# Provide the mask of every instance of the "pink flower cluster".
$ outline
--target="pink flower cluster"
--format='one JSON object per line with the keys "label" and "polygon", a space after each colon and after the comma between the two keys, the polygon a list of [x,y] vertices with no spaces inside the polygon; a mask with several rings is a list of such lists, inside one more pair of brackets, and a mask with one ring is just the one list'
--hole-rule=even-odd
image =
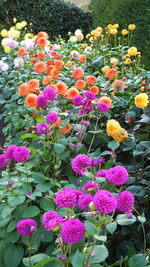
{"label": "pink flower cluster", "polygon": [[8,163],[9,160],[14,160],[18,162],[28,161],[30,157],[30,150],[24,146],[18,146],[18,147],[15,145],[11,145],[7,147],[7,148],[3,155],[2,153],[0,156],[0,168],[6,167]]}

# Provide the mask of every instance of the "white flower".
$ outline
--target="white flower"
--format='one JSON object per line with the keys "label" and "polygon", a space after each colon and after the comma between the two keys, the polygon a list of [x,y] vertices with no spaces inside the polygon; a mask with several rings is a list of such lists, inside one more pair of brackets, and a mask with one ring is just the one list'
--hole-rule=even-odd
{"label": "white flower", "polygon": [[71,42],[77,42],[77,40],[76,36],[71,36],[69,40]]}
{"label": "white flower", "polygon": [[80,55],[78,51],[74,50],[73,50],[70,55],[71,58],[78,59]]}
{"label": "white flower", "polygon": [[5,62],[1,68],[2,71],[7,71],[9,67],[10,66],[6,63]]}
{"label": "white flower", "polygon": [[75,36],[80,35],[82,35],[82,31],[79,29],[78,28],[75,32]]}

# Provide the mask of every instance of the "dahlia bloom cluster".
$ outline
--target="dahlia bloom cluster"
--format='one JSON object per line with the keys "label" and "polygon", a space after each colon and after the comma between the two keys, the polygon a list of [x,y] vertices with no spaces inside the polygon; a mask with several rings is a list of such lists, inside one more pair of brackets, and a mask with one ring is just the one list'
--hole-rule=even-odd
{"label": "dahlia bloom cluster", "polygon": [[14,160],[18,162],[28,161],[30,157],[30,150],[24,146],[20,146],[18,147],[15,145],[11,145],[7,147],[7,148],[3,155],[2,153],[0,156],[0,168],[6,167],[8,163],[9,160]]}
{"label": "dahlia bloom cluster", "polygon": [[56,98],[56,92],[53,87],[51,87],[49,86],[45,88],[42,94],[37,97],[37,106],[42,107],[40,108],[46,107],[49,103],[50,101],[54,101]]}

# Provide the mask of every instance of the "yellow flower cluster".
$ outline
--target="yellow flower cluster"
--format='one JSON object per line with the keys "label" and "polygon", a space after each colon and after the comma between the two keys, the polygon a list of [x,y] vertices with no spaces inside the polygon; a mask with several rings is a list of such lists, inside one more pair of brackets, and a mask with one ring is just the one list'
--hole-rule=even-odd
{"label": "yellow flower cluster", "polygon": [[13,20],[14,23],[16,23],[16,25],[12,27],[8,30],[4,29],[1,30],[0,35],[4,38],[8,37],[8,38],[10,37],[16,39],[18,39],[20,36],[20,30],[24,28],[25,26],[26,28],[27,23],[26,21],[18,22],[17,23],[15,22],[17,21],[15,17]]}
{"label": "yellow flower cluster", "polygon": [[128,137],[128,134],[126,130],[120,126],[119,122],[115,121],[117,120],[112,119],[110,121],[109,119],[106,126],[106,130],[108,135],[109,136],[113,137],[116,141],[121,142],[123,142],[126,137]]}
{"label": "yellow flower cluster", "polygon": [[92,32],[86,35],[87,40],[88,38],[91,43],[92,43],[97,40],[97,38],[101,37],[102,35],[103,29],[101,27],[97,27],[96,29],[91,31]]}
{"label": "yellow flower cluster", "polygon": [[136,47],[131,47],[128,49],[128,53],[123,56],[122,59],[123,60],[124,60],[126,64],[130,64],[131,62],[131,61],[130,57],[134,56],[141,57],[141,53],[138,51]]}
{"label": "yellow flower cluster", "polygon": [[149,102],[148,97],[149,96],[145,93],[142,93],[138,94],[135,98],[135,103],[136,107],[140,108],[144,109],[143,108],[147,107]]}

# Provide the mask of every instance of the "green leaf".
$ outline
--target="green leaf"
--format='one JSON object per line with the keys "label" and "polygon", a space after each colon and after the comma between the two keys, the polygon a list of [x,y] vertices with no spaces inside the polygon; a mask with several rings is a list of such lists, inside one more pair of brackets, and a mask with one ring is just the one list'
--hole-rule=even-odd
{"label": "green leaf", "polygon": [[85,257],[81,252],[80,254],[79,250],[77,250],[73,257],[71,262],[73,266],[74,267],[80,267],[78,266],[83,267],[84,265],[84,261]]}
{"label": "green leaf", "polygon": [[116,219],[117,224],[122,225],[130,225],[134,223],[136,221],[136,217],[133,215],[130,217],[125,216],[127,215],[121,214],[117,216]]}
{"label": "green leaf", "polygon": [[49,199],[44,198],[40,200],[40,206],[43,210],[47,211],[52,210],[54,210],[54,202],[50,199]]}
{"label": "green leaf", "polygon": [[133,256],[132,256],[129,261],[129,263],[128,261],[129,267],[142,267],[146,266],[147,262],[146,257],[146,255],[142,254],[137,254]]}
{"label": "green leaf", "polygon": [[85,225],[86,230],[90,236],[97,235],[98,234],[98,230],[96,226],[92,223],[88,221],[87,222],[86,220]]}
{"label": "green leaf", "polygon": [[95,245],[93,251],[94,256],[91,256],[89,263],[90,264],[103,262],[108,256],[108,252],[107,248],[103,245]]}
{"label": "green leaf", "polygon": [[66,147],[62,144],[55,143],[54,146],[54,148],[57,154],[60,154],[64,152],[65,148]]}
{"label": "green leaf", "polygon": [[15,220],[10,220],[12,221],[8,224],[7,229],[7,233],[9,233],[13,231],[16,227],[17,221]]}
{"label": "green leaf", "polygon": [[17,231],[14,231],[10,233],[6,235],[5,234],[5,238],[8,242],[13,244],[14,243],[20,238],[20,236]]}
{"label": "green leaf", "polygon": [[42,260],[34,265],[34,267],[44,267],[45,265],[46,264],[56,259],[57,258],[51,257],[49,258],[47,258]]}
{"label": "green leaf", "polygon": [[113,234],[115,231],[117,227],[117,223],[116,222],[112,222],[112,223],[106,225],[106,228],[109,233]]}
{"label": "green leaf", "polygon": [[36,216],[40,213],[40,209],[36,206],[29,206],[25,208],[23,213],[22,216],[24,218],[30,218],[31,216],[31,218]]}
{"label": "green leaf", "polygon": [[[39,262],[44,259],[49,259],[49,256],[47,254],[41,253],[42,254],[37,254],[31,257],[31,263],[32,265],[38,262]],[[27,258],[23,258],[23,264],[26,266],[30,266],[30,264],[29,257]]]}
{"label": "green leaf", "polygon": [[110,141],[107,146],[109,148],[112,150],[116,150],[120,145],[121,144],[117,141],[113,140],[114,141]]}
{"label": "green leaf", "polygon": [[94,238],[101,241],[106,242],[107,240],[107,236],[102,235],[98,236],[99,235],[94,235]]}
{"label": "green leaf", "polygon": [[15,196],[9,196],[8,199],[8,203],[11,207],[16,206],[21,204],[25,201],[26,197],[22,195],[18,196],[19,195]]}
{"label": "green leaf", "polygon": [[0,219],[0,227],[4,227],[6,224],[7,226],[7,224],[11,219],[11,217],[1,220],[3,219]]}
{"label": "green leaf", "polygon": [[17,267],[21,261],[23,256],[24,251],[22,247],[17,245],[18,246],[8,246],[8,247],[5,252],[4,257],[5,266],[8,267]]}
{"label": "green leaf", "polygon": [[137,217],[138,219],[142,224],[146,222],[146,219],[144,215],[139,216]]}

